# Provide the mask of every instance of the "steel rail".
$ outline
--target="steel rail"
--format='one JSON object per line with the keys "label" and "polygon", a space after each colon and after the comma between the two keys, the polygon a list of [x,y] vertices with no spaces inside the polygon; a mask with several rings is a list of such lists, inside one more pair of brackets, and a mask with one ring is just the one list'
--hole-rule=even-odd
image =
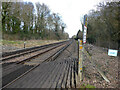
{"label": "steel rail", "polygon": [[[31,68],[32,68],[27,71],[21,75],[20,76],[13,80],[9,83],[1,88],[2,89],[6,88],[7,86],[11,85],[13,83],[24,76],[39,66],[41,65],[39,64]],[[64,51],[72,43],[72,41],[67,44],[66,46],[58,50],[58,52],[55,52],[56,53],[50,56],[49,58],[48,58],[44,61],[45,62],[45,61],[51,61],[49,59],[51,59],[52,58],[52,60],[57,58],[52,58],[52,57],[55,57],[56,54],[58,58],[58,55],[60,55],[63,52],[61,50],[63,50]],[[59,52],[59,54],[57,54]],[[60,51],[60,52],[59,51]],[[42,62],[43,63],[43,62]]]}
{"label": "steel rail", "polygon": [[[9,64],[13,64],[14,63],[18,64],[22,62],[27,61],[31,59],[36,57],[45,53],[58,47],[67,43],[61,43],[63,44],[59,44],[50,49],[47,50],[43,52],[39,53],[27,58],[20,61],[7,63]],[[4,62],[1,63],[4,64]]]}
{"label": "steel rail", "polygon": [[40,48],[44,48],[45,46],[45,48],[53,45],[63,43],[68,41],[69,40],[65,41],[55,43],[49,44],[48,44],[40,46],[33,47],[22,49],[17,50],[10,52],[2,52],[2,57],[6,57],[12,55],[24,52],[31,50],[37,49]]}
{"label": "steel rail", "polygon": [[[23,55],[28,54],[30,53],[39,51],[53,46],[53,45],[57,45],[65,43],[65,41],[63,42],[61,42],[53,44],[48,44],[47,46],[45,45],[41,47],[37,48],[33,48],[26,51],[26,50],[22,52],[16,51],[17,52],[13,55],[10,55],[5,57],[1,59],[0,60],[5,61],[9,59],[16,58],[14,57],[19,57]],[[66,40],[66,42],[67,42],[67,41]],[[18,52],[20,53],[17,53]]]}

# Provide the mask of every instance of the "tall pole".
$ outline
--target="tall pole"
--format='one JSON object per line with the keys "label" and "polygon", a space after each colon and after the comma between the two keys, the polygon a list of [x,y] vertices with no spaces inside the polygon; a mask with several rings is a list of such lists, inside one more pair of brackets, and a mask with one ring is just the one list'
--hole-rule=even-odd
{"label": "tall pole", "polygon": [[[88,14],[84,15],[84,26],[83,30],[84,28],[83,35],[83,44],[82,55],[84,53],[86,41],[87,29],[87,15]],[[84,61],[84,56],[83,59]]]}
{"label": "tall pole", "polygon": [[80,79],[81,82],[82,80],[82,63],[83,59],[82,48],[83,50],[82,44],[82,40],[78,39],[79,51],[79,59],[78,68],[78,72]]}
{"label": "tall pole", "polygon": [[78,38],[79,51],[79,60],[78,71],[80,79],[81,82],[83,80],[82,71],[83,63],[82,65],[83,61],[84,58],[83,57],[84,48],[86,41],[87,27],[87,15],[84,15],[84,20],[82,30],[83,28],[83,41],[79,39]]}

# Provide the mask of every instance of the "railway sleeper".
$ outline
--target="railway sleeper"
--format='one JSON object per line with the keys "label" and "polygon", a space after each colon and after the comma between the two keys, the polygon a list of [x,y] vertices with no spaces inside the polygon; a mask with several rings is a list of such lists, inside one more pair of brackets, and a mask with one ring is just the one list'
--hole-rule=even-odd
{"label": "railway sleeper", "polygon": [[[53,74],[54,73],[57,66],[57,65],[54,61],[54,64],[50,67],[48,67],[52,70],[47,74],[46,74],[44,78],[42,84],[41,82],[41,87],[46,87],[44,86],[48,84],[47,81],[50,80]],[[52,63],[52,62],[51,61],[51,63]]]}
{"label": "railway sleeper", "polygon": [[[32,72],[35,73],[35,76],[31,80],[29,80],[29,82],[28,81],[26,85],[27,85],[27,88],[30,88],[31,87],[31,88],[35,88],[38,85],[38,79],[39,81],[42,81],[43,77],[44,77],[43,75],[47,72],[47,70],[49,70],[50,68],[49,68],[51,66],[51,63],[47,64],[47,63],[43,63],[40,65],[41,67],[38,67],[35,71],[35,72]],[[25,85],[24,88],[26,87]],[[42,66],[41,65],[42,65]],[[44,67],[44,68],[43,67]],[[39,69],[38,69],[39,68]],[[31,76],[32,77],[32,76]],[[39,83],[40,83],[40,82]]]}
{"label": "railway sleeper", "polygon": [[62,84],[62,88],[65,88],[66,86],[67,79],[69,67],[69,64],[66,64],[67,67],[63,78]]}
{"label": "railway sleeper", "polygon": [[54,74],[53,72],[53,74],[49,82],[48,81],[48,86],[46,87],[50,88],[54,81],[57,76],[57,73],[58,75],[61,69],[62,68],[64,67],[60,65],[62,64],[57,64],[59,65],[56,69]]}
{"label": "railway sleeper", "polygon": [[61,68],[62,66],[61,71],[60,69],[55,79],[54,80],[54,81],[50,88],[56,88],[57,82],[58,82],[60,77],[62,76],[66,68],[65,63],[63,63],[62,65],[61,63]]}
{"label": "railway sleeper", "polygon": [[39,76],[37,80],[36,78],[37,82],[37,83],[32,86],[34,88],[39,87],[37,88],[42,87],[42,85],[50,74],[52,71],[53,73],[53,71],[56,66],[56,65],[51,64],[53,63],[47,63],[48,66],[44,67],[45,69],[45,71],[42,71],[42,72]]}

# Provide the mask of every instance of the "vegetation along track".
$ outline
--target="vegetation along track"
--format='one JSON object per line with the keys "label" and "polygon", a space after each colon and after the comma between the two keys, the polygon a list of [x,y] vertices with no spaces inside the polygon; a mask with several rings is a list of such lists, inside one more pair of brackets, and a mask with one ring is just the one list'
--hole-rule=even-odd
{"label": "vegetation along track", "polygon": [[[54,44],[51,46],[47,48],[42,49],[39,51],[42,51],[38,53],[38,52],[32,56],[24,59],[25,60],[17,61],[13,61],[13,62],[9,60],[7,60],[11,62],[4,63],[3,66],[2,71],[3,69],[2,78],[2,83],[3,85],[1,86],[4,86],[15,79],[16,78],[21,75],[27,71],[32,69],[33,68],[34,68],[44,61],[44,60],[47,61],[49,60],[47,59],[54,58],[58,57],[56,56],[60,54],[57,54],[63,51],[61,50],[64,50],[64,47],[68,46],[69,43],[70,45],[70,41],[66,41],[59,43],[57,45],[55,44],[54,46]],[[25,63],[33,61],[37,58],[39,59],[37,60],[41,62],[37,62],[36,64],[32,65],[27,65],[23,63],[27,62]],[[41,61],[39,60],[41,55],[41,57],[46,55],[47,57],[42,58],[43,60]],[[50,55],[47,55],[48,54]],[[55,57],[52,57],[53,56]]]}
{"label": "vegetation along track", "polygon": [[[64,44],[63,42],[51,47],[47,48],[46,47],[44,51],[42,48],[42,52],[34,55],[30,57],[20,61],[14,61],[14,63],[7,65],[3,66],[3,74],[2,81],[3,85],[1,86],[6,87],[4,86],[8,85],[16,80],[20,78],[37,67],[41,64],[41,63],[56,60],[54,59],[58,57],[56,56],[60,56],[58,55],[63,51],[71,44],[71,40],[67,41],[64,41]],[[26,65],[26,63],[28,63],[34,61],[36,59],[39,61],[36,63],[31,65],[31,64]],[[42,61],[40,61],[40,58],[42,58]],[[45,56],[47,57],[44,57]]]}

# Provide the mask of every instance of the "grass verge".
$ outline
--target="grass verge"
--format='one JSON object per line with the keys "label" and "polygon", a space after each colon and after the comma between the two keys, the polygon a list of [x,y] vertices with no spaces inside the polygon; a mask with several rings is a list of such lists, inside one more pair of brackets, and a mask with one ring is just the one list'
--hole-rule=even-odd
{"label": "grass verge", "polygon": [[88,84],[87,85],[83,84],[83,86],[82,84],[80,88],[95,88],[95,86]]}

